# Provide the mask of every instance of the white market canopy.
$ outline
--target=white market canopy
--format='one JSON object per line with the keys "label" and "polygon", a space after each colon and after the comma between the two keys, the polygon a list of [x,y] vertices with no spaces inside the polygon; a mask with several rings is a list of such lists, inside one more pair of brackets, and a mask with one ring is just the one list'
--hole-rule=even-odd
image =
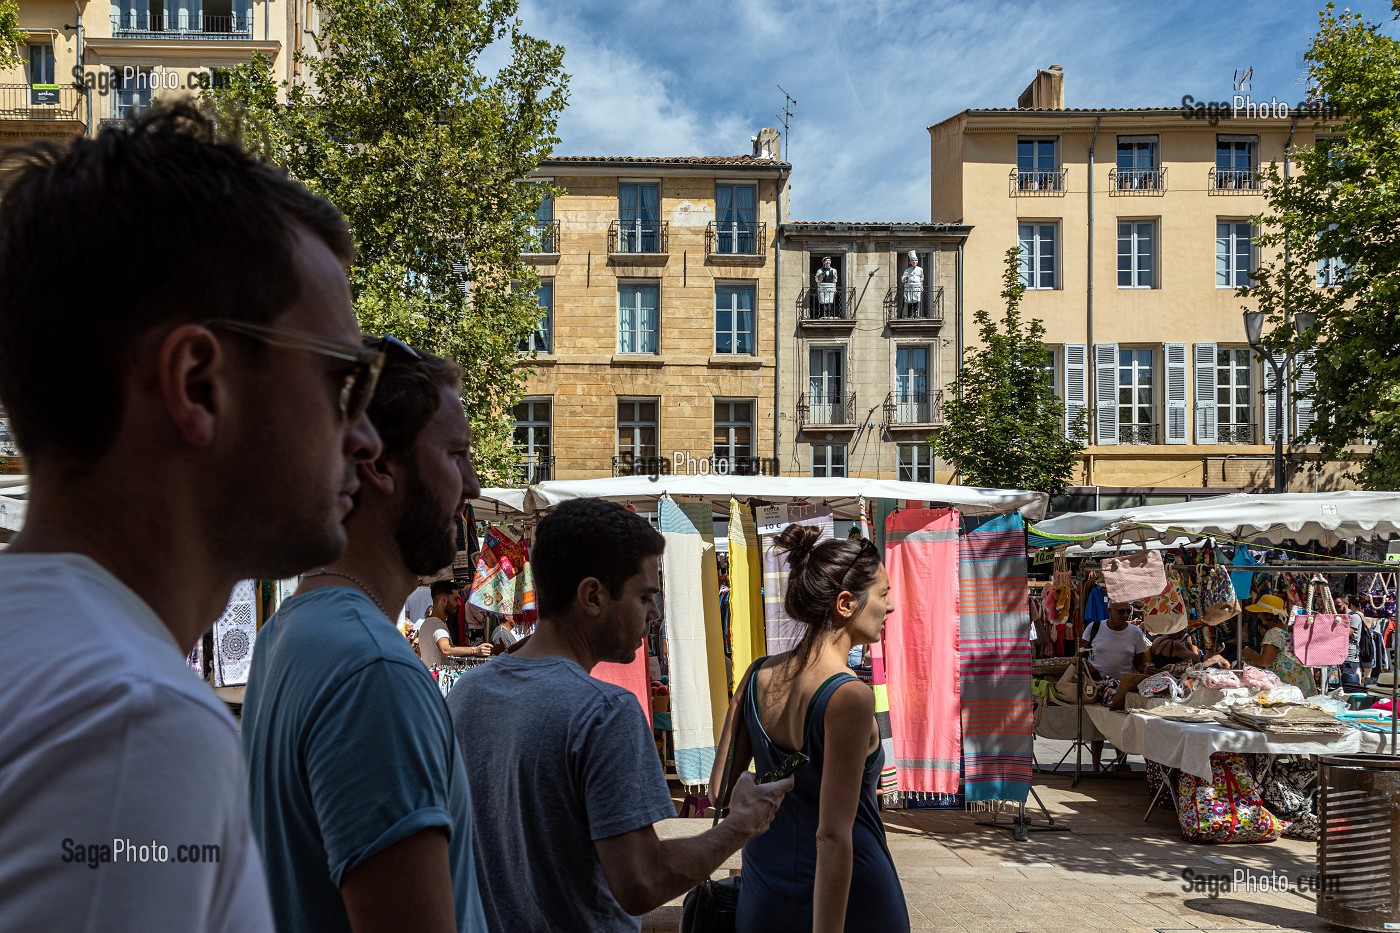
{"label": "white market canopy", "polygon": [[525,504],[530,511],[541,511],[574,498],[597,497],[620,502],[650,502],[664,495],[700,497],[723,509],[731,497],[743,501],[753,498],[774,504],[802,500],[829,505],[838,518],[858,519],[860,498],[910,500],[953,506],[967,515],[988,515],[1020,510],[1030,522],[1044,515],[1049,497],[1039,492],[913,482],[851,478],[691,475],[687,476],[651,476],[549,481],[528,487]]}
{"label": "white market canopy", "polygon": [[525,502],[526,492],[524,488],[483,488],[479,497],[469,501],[478,519],[490,517],[494,518],[509,517],[526,512]]}
{"label": "white market canopy", "polygon": [[1030,530],[1035,534],[1075,543],[1137,541],[1141,537],[1169,540],[1181,535],[1230,538],[1276,544],[1289,540],[1332,546],[1342,541],[1400,535],[1400,491],[1338,491],[1312,493],[1234,494],[1179,503],[1094,512],[1067,514],[1039,523]]}

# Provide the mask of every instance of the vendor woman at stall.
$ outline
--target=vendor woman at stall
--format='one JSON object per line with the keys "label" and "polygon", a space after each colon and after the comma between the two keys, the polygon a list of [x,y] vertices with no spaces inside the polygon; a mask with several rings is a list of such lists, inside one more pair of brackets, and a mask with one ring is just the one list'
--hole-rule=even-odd
{"label": "vendor woman at stall", "polygon": [[[1084,632],[1080,644],[1081,652],[1088,652],[1088,661],[1103,677],[1118,679],[1130,671],[1145,672],[1145,654],[1149,647],[1149,641],[1141,628],[1131,622],[1131,607],[1125,603],[1110,604],[1108,620],[1091,624]],[[1104,740],[1100,738],[1090,742],[1092,771],[1099,774]]]}
{"label": "vendor woman at stall", "polygon": [[1301,663],[1289,645],[1287,628],[1288,612],[1287,605],[1279,596],[1268,594],[1261,597],[1257,603],[1246,607],[1247,611],[1261,613],[1263,624],[1268,627],[1259,652],[1246,647],[1242,653],[1245,661],[1258,667],[1272,670],[1284,683],[1299,687],[1305,697],[1314,695],[1317,691],[1316,683],[1312,671]]}
{"label": "vendor woman at stall", "polygon": [[1206,657],[1203,650],[1192,639],[1187,620],[1183,617],[1173,626],[1174,630],[1159,635],[1152,643],[1150,650],[1152,665],[1160,670],[1177,663],[1200,664],[1213,667],[1230,668],[1230,662],[1218,653]]}

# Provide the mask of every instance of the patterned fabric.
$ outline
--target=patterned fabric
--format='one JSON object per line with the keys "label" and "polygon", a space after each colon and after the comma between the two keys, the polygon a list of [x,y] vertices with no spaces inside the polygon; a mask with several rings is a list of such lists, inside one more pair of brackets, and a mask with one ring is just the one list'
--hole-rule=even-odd
{"label": "patterned fabric", "polygon": [[1183,838],[1189,842],[1220,843],[1247,843],[1272,841],[1283,831],[1283,824],[1263,803],[1259,788],[1251,774],[1246,756],[1238,753],[1218,752],[1210,755],[1212,778],[1208,782],[1184,772],[1179,776],[1177,810]]}
{"label": "patterned fabric", "polygon": [[[1145,759],[1149,799],[1156,799],[1156,806],[1172,811],[1176,810],[1176,790],[1174,785],[1168,782],[1172,781],[1171,770],[1163,765],[1150,759]],[[1158,797],[1158,792],[1163,784],[1168,784],[1168,790]]]}
{"label": "patterned fabric", "polygon": [[1278,650],[1270,668],[1284,683],[1296,686],[1303,691],[1305,697],[1314,695],[1317,691],[1316,681],[1310,669],[1302,664],[1293,652],[1284,627],[1273,627],[1265,634],[1262,642],[1263,646],[1273,646]]}
{"label": "patterned fabric", "polygon": [[[893,736],[890,714],[884,644],[883,640],[870,645],[872,687],[875,699],[875,715],[880,734],[883,759],[883,765],[877,786],[877,792],[882,795],[896,793],[899,789],[898,773],[895,764]],[[875,541],[875,529],[871,522],[869,510],[872,504],[876,506],[878,512],[879,501],[873,503],[862,497],[860,501],[859,527],[863,538]],[[877,548],[883,556],[883,546],[877,543]],[[880,500],[892,504],[893,500]],[[885,536],[881,532],[880,540]]]}
{"label": "patterned fabric", "polygon": [[247,683],[256,637],[255,589],[252,581],[242,581],[235,585],[226,608],[213,627],[214,685],[220,687],[243,685]]}
{"label": "patterned fabric", "polygon": [[1030,690],[1031,666],[1025,534],[1021,514],[1012,512],[990,519],[967,533],[960,541],[959,592],[959,665],[963,762],[966,802],[1000,800],[1024,802],[1029,794],[1033,757],[1033,703]]}
{"label": "patterned fabric", "polygon": [[1316,759],[1306,755],[1253,755],[1254,777],[1261,791],[1264,805],[1287,825],[1282,834],[1290,838],[1313,840],[1317,838],[1319,827],[1317,808],[1318,769]]}
{"label": "patterned fabric", "polygon": [[[773,541],[782,529],[762,535],[763,588],[766,643],[766,655],[776,655],[794,649],[806,628],[788,616],[784,607],[788,576],[787,555],[774,546]],[[794,524],[820,527],[822,541],[834,537],[834,522],[831,508],[823,506],[791,505],[786,507],[781,525]],[[767,523],[763,513],[771,515],[772,511],[783,507],[770,507],[762,511],[758,519],[761,525]]]}
{"label": "patterned fabric", "polygon": [[473,576],[468,603],[488,612],[519,617],[528,624],[535,620],[535,600],[532,573],[528,561],[528,545],[522,533],[503,526],[492,526],[486,532]]}
{"label": "patterned fabric", "polygon": [[958,535],[959,513],[950,509],[911,509],[892,514],[887,520],[887,567],[896,611],[888,617],[885,632],[885,660],[888,679],[893,744],[901,792],[956,794],[959,787],[961,756],[958,645],[959,627]]}
{"label": "patterned fabric", "polygon": [[756,658],[766,654],[763,595],[763,574],[761,558],[761,543],[758,537],[752,509],[731,497],[728,530],[730,588],[729,603],[729,621],[732,656],[731,680],[742,675]]}
{"label": "patterned fabric", "polygon": [[727,676],[718,609],[718,572],[713,537],[712,509],[708,502],[678,502],[667,497],[660,500],[660,525],[665,544],[663,559],[665,619],[670,655],[670,677],[677,772],[680,782],[691,787],[708,784],[713,766],[717,739],[728,704]]}

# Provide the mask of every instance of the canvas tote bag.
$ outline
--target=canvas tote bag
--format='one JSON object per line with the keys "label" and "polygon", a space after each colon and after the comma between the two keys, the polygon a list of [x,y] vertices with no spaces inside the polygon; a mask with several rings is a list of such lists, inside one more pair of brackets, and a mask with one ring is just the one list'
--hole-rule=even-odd
{"label": "canvas tote bag", "polygon": [[[1330,587],[1318,577],[1309,585],[1308,610],[1306,614],[1295,617],[1291,637],[1293,651],[1301,663],[1310,667],[1319,667],[1341,665],[1347,658],[1350,632],[1350,621],[1347,615],[1336,614]],[[1319,590],[1323,598],[1324,612],[1314,612],[1314,601]]]}
{"label": "canvas tote bag", "polygon": [[1125,555],[1121,554],[1121,540],[1118,553],[1101,563],[1101,568],[1104,587],[1110,603],[1124,603],[1149,598],[1161,593],[1166,589],[1168,583],[1161,552],[1147,549],[1144,534],[1141,551]]}

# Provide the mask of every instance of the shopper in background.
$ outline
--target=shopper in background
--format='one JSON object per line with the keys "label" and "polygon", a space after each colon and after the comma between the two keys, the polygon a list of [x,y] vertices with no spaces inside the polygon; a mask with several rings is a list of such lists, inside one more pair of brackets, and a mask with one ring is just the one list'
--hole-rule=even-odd
{"label": "shopper in background", "polygon": [[1247,606],[1246,611],[1261,613],[1261,621],[1267,627],[1259,652],[1246,647],[1241,651],[1245,661],[1258,667],[1271,670],[1280,677],[1283,683],[1299,687],[1305,697],[1317,694],[1317,686],[1312,671],[1302,663],[1293,652],[1288,640],[1288,608],[1281,597],[1271,594],[1261,596],[1257,603]]}
{"label": "shopper in background", "polygon": [[451,658],[488,657],[492,654],[490,644],[470,646],[457,646],[453,644],[450,632],[454,627],[462,601],[460,593],[460,585],[450,579],[432,583],[431,590],[433,604],[419,626],[418,637],[419,653],[424,663],[429,667],[443,666]]}
{"label": "shopper in background", "polygon": [[1365,630],[1364,622],[1361,614],[1353,608],[1349,596],[1340,596],[1335,599],[1336,613],[1347,616],[1350,627],[1347,658],[1339,667],[1339,676],[1342,688],[1349,690],[1360,690],[1365,687],[1361,675],[1361,643]]}

